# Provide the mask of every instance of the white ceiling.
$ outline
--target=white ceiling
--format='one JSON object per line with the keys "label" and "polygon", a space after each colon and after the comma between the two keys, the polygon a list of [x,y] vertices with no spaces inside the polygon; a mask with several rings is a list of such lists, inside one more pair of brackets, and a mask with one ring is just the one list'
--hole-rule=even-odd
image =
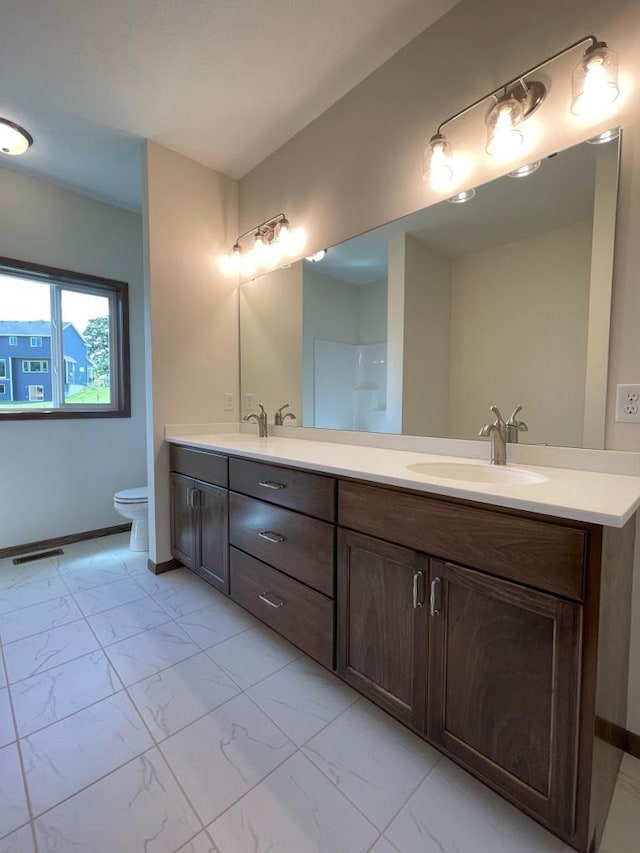
{"label": "white ceiling", "polygon": [[24,125],[34,136],[35,144],[22,158],[3,158],[0,165],[50,180],[104,200],[137,210],[140,206],[140,159],[142,139],[151,139],[235,178],[243,176],[459,1],[454,0],[219,0],[0,0],[0,115]]}

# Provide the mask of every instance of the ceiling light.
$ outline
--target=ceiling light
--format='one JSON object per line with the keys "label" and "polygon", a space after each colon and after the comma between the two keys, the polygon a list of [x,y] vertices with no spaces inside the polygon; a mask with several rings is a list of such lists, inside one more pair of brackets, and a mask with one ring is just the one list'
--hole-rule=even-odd
{"label": "ceiling light", "polygon": [[423,180],[436,189],[445,188],[451,181],[454,176],[451,157],[451,146],[442,133],[439,132],[432,136],[424,152],[424,159]]}
{"label": "ceiling light", "polygon": [[326,255],[327,251],[326,249],[322,249],[306,257],[305,260],[312,262],[319,262],[323,260]]}
{"label": "ceiling light", "polygon": [[7,119],[0,118],[0,152],[8,155],[17,156],[26,152],[33,143],[33,139],[29,133],[23,128]]}
{"label": "ceiling light", "polygon": [[[229,274],[241,273],[245,277],[251,277],[261,270],[267,271],[282,266],[283,259],[300,257],[306,241],[306,232],[300,227],[292,229],[284,214],[279,214],[242,233],[236,240],[229,255],[221,259],[221,266]],[[242,242],[248,239],[253,234],[253,246],[243,251]]]}
{"label": "ceiling light", "polygon": [[603,144],[614,140],[618,138],[620,133],[620,127],[616,127],[604,131],[597,135],[586,140],[590,144]]}
{"label": "ceiling light", "polygon": [[520,178],[528,176],[532,174],[539,169],[541,164],[541,160],[537,160],[527,164],[523,165],[512,171],[508,173],[508,176],[514,178]]}
{"label": "ceiling light", "polygon": [[572,97],[571,112],[576,115],[596,115],[615,101],[619,95],[618,76],[618,65],[616,52],[608,48],[605,42],[594,41],[585,52],[583,59],[573,73],[572,78]]}
{"label": "ceiling light", "polygon": [[472,188],[467,190],[462,191],[451,197],[446,200],[453,204],[460,204],[465,203],[469,201],[475,197],[476,193],[475,189]]}

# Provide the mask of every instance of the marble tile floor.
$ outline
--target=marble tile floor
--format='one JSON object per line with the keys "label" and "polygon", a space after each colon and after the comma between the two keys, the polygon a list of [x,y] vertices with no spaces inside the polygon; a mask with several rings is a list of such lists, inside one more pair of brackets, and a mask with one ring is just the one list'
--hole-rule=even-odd
{"label": "marble tile floor", "polygon": [[[10,560],[0,560],[0,853],[308,853],[571,853],[568,848],[246,613],[185,569],[155,577],[146,569],[146,556],[128,551],[126,534],[65,546],[63,556],[14,567]],[[640,852],[640,761],[625,757],[600,853]]]}

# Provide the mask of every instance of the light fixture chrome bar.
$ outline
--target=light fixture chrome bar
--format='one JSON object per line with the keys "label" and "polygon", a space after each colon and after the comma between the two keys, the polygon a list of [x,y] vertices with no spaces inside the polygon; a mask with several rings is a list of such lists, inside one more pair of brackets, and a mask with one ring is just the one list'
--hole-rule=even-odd
{"label": "light fixture chrome bar", "polygon": [[549,63],[579,46],[584,43],[590,41],[593,48],[600,42],[595,35],[587,35],[569,45],[530,68],[526,71],[519,74],[504,84],[484,95],[463,109],[457,112],[443,121],[437,128],[437,134],[441,134],[443,128],[452,121],[461,117],[488,99],[496,96],[502,92],[506,94],[511,86],[523,82],[525,78],[534,73]]}
{"label": "light fixture chrome bar", "polygon": [[234,245],[239,245],[240,241],[251,234],[254,234],[264,228],[273,228],[281,222],[287,219],[284,213],[280,213],[275,215],[255,226],[254,226],[241,234],[237,237]]}

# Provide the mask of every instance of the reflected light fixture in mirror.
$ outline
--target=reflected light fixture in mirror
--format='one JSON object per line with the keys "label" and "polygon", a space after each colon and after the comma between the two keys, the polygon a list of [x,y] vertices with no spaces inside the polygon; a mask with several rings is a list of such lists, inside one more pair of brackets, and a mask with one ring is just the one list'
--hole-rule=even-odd
{"label": "reflected light fixture in mirror", "polygon": [[526,164],[508,173],[508,176],[514,178],[520,178],[529,176],[539,169],[541,164],[541,160],[537,160],[527,164]]}
{"label": "reflected light fixture in mirror", "polygon": [[586,140],[588,144],[603,144],[615,140],[620,134],[620,127],[616,127],[604,131],[597,135]]}
{"label": "reflected light fixture in mirror", "polygon": [[17,124],[5,118],[0,118],[0,152],[12,156],[19,156],[25,153],[33,143],[33,138],[26,130]]}
{"label": "reflected light fixture in mirror", "polygon": [[462,191],[451,197],[446,200],[453,204],[460,204],[465,203],[473,199],[476,194],[476,190],[472,188],[468,189],[469,190]]}
{"label": "reflected light fixture in mirror", "polygon": [[306,257],[305,260],[311,262],[315,263],[319,262],[323,260],[327,253],[327,249],[322,249]]}
{"label": "reflected light fixture in mirror", "polygon": [[619,97],[617,54],[593,35],[588,35],[571,44],[454,114],[441,123],[425,148],[422,179],[437,191],[445,191],[455,179],[452,146],[443,133],[443,128],[491,98],[496,101],[486,118],[487,130],[486,152],[490,155],[506,159],[514,157],[525,140],[524,127],[526,120],[545,101],[546,87],[541,82],[527,79],[533,73],[586,42],[590,42],[579,65],[573,72],[571,84],[572,97],[570,108],[573,114],[587,117],[594,121]]}

